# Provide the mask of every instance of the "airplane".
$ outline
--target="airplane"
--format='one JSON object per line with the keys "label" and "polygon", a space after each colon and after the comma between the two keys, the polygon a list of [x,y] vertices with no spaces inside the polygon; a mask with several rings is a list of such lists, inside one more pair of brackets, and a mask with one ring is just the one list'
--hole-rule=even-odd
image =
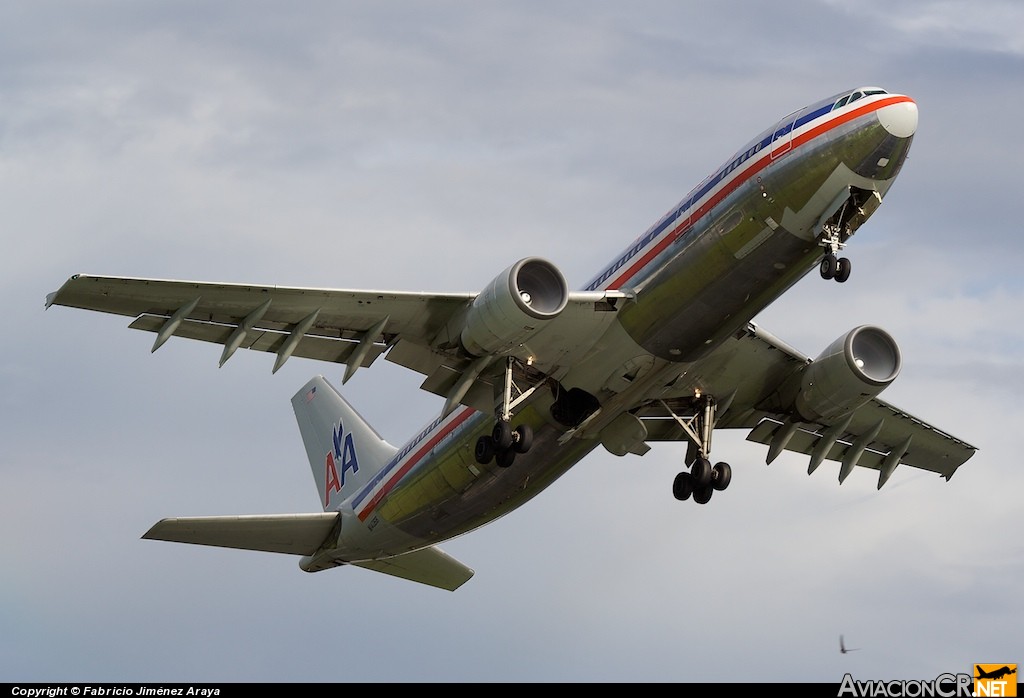
{"label": "airplane", "polygon": [[978,673],[974,678],[983,679],[988,679],[997,680],[1016,673],[1016,665],[1012,669],[1010,666],[1006,665],[998,669],[988,672],[981,669],[976,665]]}
{"label": "airplane", "polygon": [[853,234],[876,212],[903,166],[918,125],[918,107],[910,96],[862,86],[828,97],[785,116],[744,145],[575,292],[554,263],[538,256],[515,260],[478,293],[354,290],[100,276],[75,274],[46,299],[46,304],[126,315],[133,329],[155,333],[154,352],[173,336],[223,345],[221,367],[240,348],[275,354],[274,373],[292,356],[346,365],[342,385],[381,356],[424,376],[421,389],[445,398],[440,414],[400,447],[387,443],[322,375],[314,377],[294,394],[292,404],[323,509],[312,513],[170,518],[157,522],[142,538],[298,555],[300,568],[310,573],[349,564],[454,592],[475,572],[437,546],[522,507],[599,446],[618,456],[647,454],[654,442],[686,442],[685,462],[671,484],[674,498],[704,504],[732,482],[731,464],[711,461],[712,435],[719,429],[746,429],[748,440],[767,446],[767,464],[785,450],[809,456],[809,475],[825,461],[838,463],[840,484],[857,468],[878,474],[879,490],[900,464],[938,474],[948,481],[978,448],[878,398],[901,371],[901,350],[888,332],[874,325],[854,326],[812,360],[754,322],[756,315],[817,267],[823,280],[847,281],[852,263],[842,253]]}
{"label": "airplane", "polygon": [[845,646],[844,639],[841,634],[839,639],[840,649],[840,653],[844,654],[855,651],[857,651],[861,648],[848,648]]}

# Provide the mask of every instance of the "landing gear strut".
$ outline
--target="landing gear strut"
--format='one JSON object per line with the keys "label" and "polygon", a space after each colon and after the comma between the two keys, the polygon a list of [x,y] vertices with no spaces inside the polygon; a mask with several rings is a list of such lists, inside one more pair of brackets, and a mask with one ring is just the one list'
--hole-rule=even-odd
{"label": "landing gear strut", "polygon": [[525,391],[520,391],[513,380],[514,357],[508,357],[506,367],[501,409],[490,435],[484,435],[478,438],[475,449],[475,458],[478,463],[485,465],[494,460],[498,466],[505,468],[511,466],[517,454],[523,454],[529,451],[533,442],[533,430],[529,424],[521,424],[513,429],[511,425],[512,409],[528,397],[537,387],[532,387]]}
{"label": "landing gear strut", "polygon": [[684,418],[677,415],[663,402],[663,406],[682,428],[690,441],[687,456],[690,470],[681,472],[675,477],[672,488],[674,497],[682,502],[692,497],[699,504],[705,504],[711,499],[713,492],[725,490],[731,482],[732,470],[728,463],[720,462],[712,466],[709,459],[712,433],[717,419],[717,413],[728,408],[731,397],[723,404],[718,403],[709,395],[703,396],[697,395],[695,399],[695,411],[692,417]]}
{"label": "landing gear strut", "polygon": [[856,215],[864,216],[863,210],[853,202],[852,196],[845,201],[840,209],[823,224],[819,244],[827,250],[820,264],[819,271],[822,278],[827,280],[832,279],[842,284],[849,278],[851,271],[851,261],[845,257],[838,257],[838,252],[845,246],[845,242],[852,233],[848,226],[852,217]]}

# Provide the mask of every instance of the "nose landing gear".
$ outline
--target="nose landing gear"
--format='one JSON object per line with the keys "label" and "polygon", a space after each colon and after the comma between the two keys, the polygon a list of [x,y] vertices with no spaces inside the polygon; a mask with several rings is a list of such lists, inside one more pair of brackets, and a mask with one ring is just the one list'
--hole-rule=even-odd
{"label": "nose landing gear", "polygon": [[826,220],[821,223],[821,232],[818,243],[826,251],[819,268],[821,277],[826,280],[833,279],[840,283],[847,281],[851,271],[851,264],[849,258],[837,256],[847,241],[882,200],[878,192],[851,187],[847,197],[835,212]]}
{"label": "nose landing gear", "polygon": [[829,252],[822,259],[819,270],[822,278],[827,280],[832,279],[840,283],[844,282],[849,278],[851,271],[851,263],[849,259],[845,257],[837,258],[833,252]]}

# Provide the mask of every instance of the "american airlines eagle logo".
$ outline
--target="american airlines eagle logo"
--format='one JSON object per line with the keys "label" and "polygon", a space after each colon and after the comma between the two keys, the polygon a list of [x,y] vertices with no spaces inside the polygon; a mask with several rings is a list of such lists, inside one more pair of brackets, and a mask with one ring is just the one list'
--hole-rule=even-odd
{"label": "american airlines eagle logo", "polygon": [[329,506],[332,491],[340,493],[345,484],[346,472],[358,473],[359,466],[353,439],[351,432],[346,433],[342,422],[339,422],[333,429],[332,437],[333,449],[327,452],[325,460],[325,508]]}

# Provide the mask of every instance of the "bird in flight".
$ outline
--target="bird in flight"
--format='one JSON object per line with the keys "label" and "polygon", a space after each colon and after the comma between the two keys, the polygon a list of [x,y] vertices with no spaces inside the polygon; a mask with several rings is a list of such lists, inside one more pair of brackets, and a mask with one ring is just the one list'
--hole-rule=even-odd
{"label": "bird in flight", "polygon": [[845,646],[844,639],[841,634],[839,640],[840,648],[840,652],[843,654],[850,652],[859,650],[861,648],[848,648]]}

